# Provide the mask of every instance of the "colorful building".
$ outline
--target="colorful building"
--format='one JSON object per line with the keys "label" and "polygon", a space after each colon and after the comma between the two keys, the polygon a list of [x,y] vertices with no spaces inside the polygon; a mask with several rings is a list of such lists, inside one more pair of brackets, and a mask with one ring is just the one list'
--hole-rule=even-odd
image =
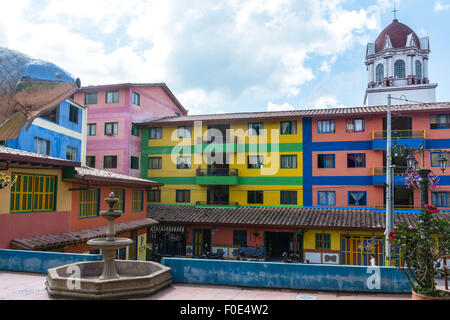
{"label": "colorful building", "polygon": [[75,94],[74,100],[89,107],[87,125],[87,147],[86,162],[89,167],[105,169],[114,172],[137,177],[140,177],[140,131],[133,123],[149,119],[167,116],[184,115],[188,113],[164,83],[148,84],[137,84],[127,83],[123,84],[92,86],[84,87]]}
{"label": "colorful building", "polygon": [[85,106],[77,103],[71,99],[67,99],[61,103],[34,120],[29,129],[23,128],[18,138],[14,140],[10,140],[4,143],[7,147],[42,154],[56,158],[64,159],[85,163],[87,109]]}
{"label": "colorful building", "polygon": [[116,210],[125,212],[117,221],[116,229],[119,236],[132,238],[135,242],[117,254],[119,259],[146,259],[145,249],[147,229],[158,222],[146,217],[146,191],[162,186],[154,182],[101,170],[80,166],[79,162],[70,161],[0,146],[0,164],[2,177],[10,176],[16,182],[0,189],[1,203],[6,204],[0,210],[0,221],[2,228],[0,239],[0,248],[6,248],[28,250],[43,250],[76,253],[94,253],[86,243],[89,239],[106,236],[106,220],[100,216],[100,211],[107,210],[108,206],[104,200],[112,191],[119,200]]}

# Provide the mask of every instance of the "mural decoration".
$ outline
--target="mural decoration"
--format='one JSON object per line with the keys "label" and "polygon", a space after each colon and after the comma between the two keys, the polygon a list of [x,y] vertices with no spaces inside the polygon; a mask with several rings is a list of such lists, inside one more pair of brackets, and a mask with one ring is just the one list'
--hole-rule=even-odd
{"label": "mural decoration", "polygon": [[5,140],[16,139],[24,126],[28,130],[34,119],[63,101],[75,93],[81,86],[80,78],[75,79],[68,73],[54,64],[46,61],[35,59],[16,51],[0,47],[0,140]]}
{"label": "mural decoration", "polygon": [[3,189],[8,187],[12,187],[16,181],[16,177],[12,178],[12,177],[0,172],[0,189]]}
{"label": "mural decoration", "polygon": [[[408,168],[404,174],[403,173],[402,177],[405,182],[406,187],[409,188],[420,189],[419,180],[419,176],[412,168]],[[440,178],[440,176],[430,174],[429,177],[429,188],[432,190],[436,189],[439,184]]]}

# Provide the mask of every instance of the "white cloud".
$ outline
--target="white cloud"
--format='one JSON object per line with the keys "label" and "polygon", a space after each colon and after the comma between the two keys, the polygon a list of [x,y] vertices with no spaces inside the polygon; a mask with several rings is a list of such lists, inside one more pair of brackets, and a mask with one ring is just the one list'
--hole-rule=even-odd
{"label": "white cloud", "polygon": [[221,106],[226,99],[221,92],[218,91],[210,93],[204,90],[200,89],[195,89],[193,90],[188,90],[180,93],[177,97],[182,105],[189,111],[189,115],[211,114]]}
{"label": "white cloud", "polygon": [[320,97],[314,104],[314,107],[318,109],[336,108],[340,108],[347,107],[339,102],[337,98],[333,96],[322,96],[324,97]]}
{"label": "white cloud", "polygon": [[293,106],[287,103],[281,104],[275,104],[271,102],[268,102],[267,109],[267,111],[271,112],[282,111],[290,111],[295,109]]}
{"label": "white cloud", "polygon": [[444,4],[444,5],[440,2],[442,1],[437,1],[435,4],[434,10],[437,11],[442,11],[450,9],[450,4]]}

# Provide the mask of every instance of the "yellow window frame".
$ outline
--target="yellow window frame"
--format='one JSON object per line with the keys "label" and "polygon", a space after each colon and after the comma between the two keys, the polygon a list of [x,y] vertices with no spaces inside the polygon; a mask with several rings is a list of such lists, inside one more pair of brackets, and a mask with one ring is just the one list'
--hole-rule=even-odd
{"label": "yellow window frame", "polygon": [[79,218],[84,218],[97,217],[99,214],[99,189],[86,189],[80,190],[79,203]]}
{"label": "yellow window frame", "polygon": [[377,261],[378,261],[378,265],[384,265],[385,251],[384,244],[384,240],[382,236],[358,235],[341,235],[340,262],[340,264],[345,265],[355,265],[370,266],[370,256],[371,254],[375,256]]}

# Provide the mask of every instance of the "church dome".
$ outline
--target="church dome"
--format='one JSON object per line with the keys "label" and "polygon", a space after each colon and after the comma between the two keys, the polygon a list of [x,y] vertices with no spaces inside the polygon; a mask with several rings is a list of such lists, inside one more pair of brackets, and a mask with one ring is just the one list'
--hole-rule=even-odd
{"label": "church dome", "polygon": [[404,24],[401,23],[400,24],[396,18],[392,23],[383,30],[377,38],[375,42],[375,53],[380,52],[384,47],[387,34],[390,38],[393,48],[406,48],[407,39],[410,34],[413,34],[413,39],[417,46],[420,44],[419,39],[415,32],[410,28]]}

